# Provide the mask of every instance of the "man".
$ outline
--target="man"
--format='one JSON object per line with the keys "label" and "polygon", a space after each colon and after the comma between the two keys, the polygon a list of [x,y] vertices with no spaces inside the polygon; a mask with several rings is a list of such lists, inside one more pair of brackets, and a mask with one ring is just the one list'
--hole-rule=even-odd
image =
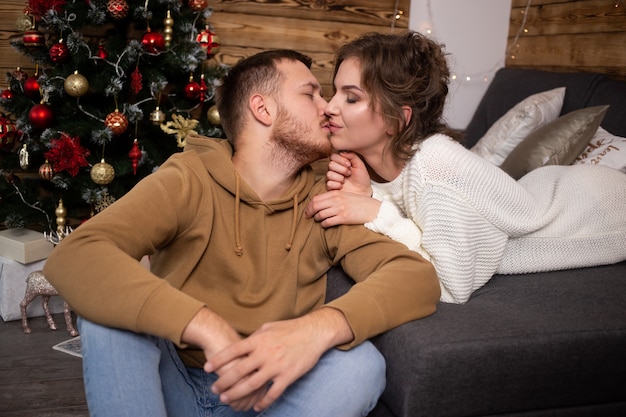
{"label": "man", "polygon": [[[80,315],[86,393],[91,415],[131,416],[210,415],[337,416],[367,415],[384,388],[384,360],[367,339],[402,323],[434,312],[440,289],[432,265],[403,246],[357,225],[325,229],[303,213],[313,194],[324,191],[324,181],[317,183],[309,164],[331,151],[320,85],[309,69],[310,59],[294,51],[268,51],[243,60],[231,69],[216,94],[223,127],[231,142],[194,136],[187,137],[190,150],[171,157],[157,172],[143,180],[126,195],[73,232],[55,250],[46,263],[44,273]],[[324,305],[327,269],[339,263],[358,283],[345,295]],[[151,256],[150,272],[138,263],[145,254]]]}

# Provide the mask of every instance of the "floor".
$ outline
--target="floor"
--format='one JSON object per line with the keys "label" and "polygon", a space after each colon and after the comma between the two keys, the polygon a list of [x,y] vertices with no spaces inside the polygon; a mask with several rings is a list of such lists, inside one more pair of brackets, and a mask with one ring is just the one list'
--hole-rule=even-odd
{"label": "floor", "polygon": [[62,314],[53,316],[59,330],[54,331],[50,330],[44,317],[30,318],[29,323],[33,333],[27,335],[23,333],[20,321],[0,322],[0,416],[39,417],[88,417],[82,381],[81,359],[52,349],[53,345],[72,338],[66,331]]}

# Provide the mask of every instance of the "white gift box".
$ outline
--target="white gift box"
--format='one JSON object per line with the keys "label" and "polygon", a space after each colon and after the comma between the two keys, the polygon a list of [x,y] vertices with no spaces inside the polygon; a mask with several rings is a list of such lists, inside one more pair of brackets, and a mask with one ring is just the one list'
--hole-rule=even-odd
{"label": "white gift box", "polygon": [[0,256],[7,258],[12,259],[21,263],[26,264],[44,259],[48,257],[54,247],[54,245],[46,240],[43,234],[32,230],[21,228],[14,228],[0,231]]}
{"label": "white gift box", "polygon": [[[24,264],[20,263],[8,258],[0,257],[0,315],[4,321],[21,320],[20,304],[24,297],[26,288],[26,279],[29,273],[38,270],[42,270],[45,262],[45,260]],[[42,297],[38,297],[27,306],[27,317],[34,317],[42,316],[45,314],[42,307]],[[49,307],[52,314],[63,313],[63,299],[57,295],[50,298]]]}

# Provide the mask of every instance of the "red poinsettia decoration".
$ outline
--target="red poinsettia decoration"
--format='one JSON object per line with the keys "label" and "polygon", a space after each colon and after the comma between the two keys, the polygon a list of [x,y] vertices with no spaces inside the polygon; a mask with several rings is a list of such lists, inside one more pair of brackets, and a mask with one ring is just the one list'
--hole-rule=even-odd
{"label": "red poinsettia decoration", "polygon": [[84,167],[90,165],[86,159],[90,154],[89,150],[81,146],[79,136],[72,137],[66,133],[62,133],[60,139],[51,139],[51,149],[43,155],[52,164],[54,172],[67,171],[72,177],[78,174],[80,167]]}
{"label": "red poinsettia decoration", "polygon": [[44,15],[47,11],[53,9],[57,12],[60,12],[62,8],[65,4],[67,0],[29,0],[28,5],[30,13],[34,15],[39,17]]}

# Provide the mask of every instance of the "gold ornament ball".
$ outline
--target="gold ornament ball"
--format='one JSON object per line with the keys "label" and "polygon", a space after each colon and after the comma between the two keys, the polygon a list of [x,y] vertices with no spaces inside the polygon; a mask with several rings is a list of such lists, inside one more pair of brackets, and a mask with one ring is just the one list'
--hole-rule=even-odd
{"label": "gold ornament ball", "polygon": [[214,125],[220,125],[221,123],[220,116],[216,106],[215,104],[208,109],[207,113],[207,117],[210,123]]}
{"label": "gold ornament ball", "polygon": [[87,78],[75,71],[74,73],[67,77],[64,83],[64,88],[67,93],[68,94],[73,97],[78,97],[83,96],[87,92],[89,88],[89,84]]}
{"label": "gold ornament ball", "polygon": [[91,169],[90,175],[92,180],[97,184],[102,185],[110,184],[113,180],[115,176],[115,172],[113,166],[107,163],[102,159],[100,163],[95,164]]}
{"label": "gold ornament ball", "polygon": [[34,23],[33,19],[30,14],[25,14],[17,18],[16,25],[17,29],[22,32],[28,31],[34,27]]}
{"label": "gold ornament ball", "polygon": [[158,105],[150,114],[149,117],[150,120],[153,124],[158,125],[164,122],[166,117],[165,113],[159,109]]}

